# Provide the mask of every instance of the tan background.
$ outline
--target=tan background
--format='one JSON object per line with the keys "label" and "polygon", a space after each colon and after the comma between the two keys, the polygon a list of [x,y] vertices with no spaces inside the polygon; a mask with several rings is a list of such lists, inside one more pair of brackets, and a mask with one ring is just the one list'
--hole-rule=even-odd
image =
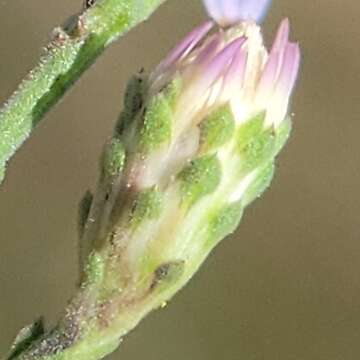
{"label": "tan background", "polygon": [[[270,190],[248,210],[237,233],[223,242],[192,282],[164,310],[153,313],[129,336],[111,359],[186,360],[352,360],[360,358],[360,248],[359,227],[360,193],[359,141],[360,135],[360,4],[354,0],[275,0],[264,30],[269,40],[282,16],[290,16],[293,26],[293,36],[301,42],[303,53],[302,75],[294,98],[295,128],[290,142],[281,156],[276,178]],[[97,174],[97,158],[102,145],[109,134],[119,111],[124,84],[129,75],[141,67],[152,68],[172,45],[204,17],[199,0],[169,0],[154,17],[109,50],[71,91],[64,101],[52,111],[11,163],[6,183],[0,193],[0,353],[4,353],[17,330],[42,313],[52,323],[72,293],[76,277],[76,222],[77,204],[84,190],[93,185]],[[79,9],[81,0],[0,0],[0,100],[4,101],[24,74],[34,65],[52,27]]]}

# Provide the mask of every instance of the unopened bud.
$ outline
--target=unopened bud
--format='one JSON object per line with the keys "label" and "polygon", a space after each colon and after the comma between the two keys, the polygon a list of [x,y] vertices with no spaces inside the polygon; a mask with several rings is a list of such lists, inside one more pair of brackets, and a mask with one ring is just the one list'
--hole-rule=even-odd
{"label": "unopened bud", "polygon": [[[114,139],[105,152],[104,171],[111,178],[122,170],[122,176],[110,183],[110,190],[101,205],[106,216],[99,216],[101,233],[106,233],[102,254],[109,257],[101,275],[104,283],[101,294],[105,294],[103,318],[121,318],[120,307],[115,304],[126,304],[145,313],[165,302],[190,279],[217,243],[237,228],[245,207],[262,194],[273,178],[275,158],[287,140],[291,127],[288,106],[299,68],[300,56],[299,46],[289,41],[289,20],[282,21],[270,52],[264,46],[260,27],[252,20],[258,20],[267,1],[242,2],[228,1],[205,1],[210,12],[217,21],[221,16],[213,9],[221,3],[228,28],[210,31],[215,27],[211,20],[192,31],[157,67],[146,80],[146,85],[134,78],[128,88],[124,105],[123,118]],[[227,14],[235,3],[244,4],[232,19]],[[142,314],[134,309],[134,319]]]}

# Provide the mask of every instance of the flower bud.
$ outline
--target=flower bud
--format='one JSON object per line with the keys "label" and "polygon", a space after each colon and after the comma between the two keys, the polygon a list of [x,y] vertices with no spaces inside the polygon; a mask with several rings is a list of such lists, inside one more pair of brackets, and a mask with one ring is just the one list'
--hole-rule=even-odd
{"label": "flower bud", "polygon": [[[290,96],[296,80],[300,58],[299,46],[289,41],[289,23],[286,18],[280,25],[273,45],[269,53],[264,45],[260,27],[252,20],[241,21],[226,29],[217,29],[210,33],[214,26],[213,22],[208,21],[191,32],[157,67],[148,78],[142,76],[141,87],[130,82],[124,106],[125,120],[116,137],[125,144],[126,158],[122,181],[118,190],[119,198],[114,204],[120,209],[114,218],[118,229],[111,240],[123,250],[119,268],[136,284],[147,280],[153,290],[157,280],[153,278],[164,269],[164,264],[181,263],[182,271],[176,281],[183,284],[189,279],[211,249],[225,236],[236,229],[245,207],[260,195],[269,185],[274,172],[274,159],[288,138],[291,126],[287,115]],[[225,7],[233,3],[224,1]]]}
{"label": "flower bud", "polygon": [[[100,235],[94,243],[102,268],[99,286],[101,317],[105,323],[116,319],[114,326],[131,328],[146,313],[166,301],[190,279],[216,244],[237,228],[244,209],[268,187],[273,176],[275,158],[289,136],[291,123],[288,113],[289,100],[297,77],[300,59],[299,45],[289,41],[289,21],[283,20],[270,51],[265,48],[259,26],[253,20],[239,21],[226,29],[214,29],[213,21],[208,21],[191,32],[157,67],[147,78],[144,74],[132,79],[126,92],[121,122],[104,158],[105,184],[100,184],[100,195],[95,197],[92,215],[88,217],[96,223],[87,229],[95,229]],[[121,307],[126,306],[126,316],[122,318]]]}
{"label": "flower bud", "polygon": [[[219,30],[212,34],[208,34],[213,26],[213,22],[207,22],[194,30],[170,53],[151,75],[148,81],[148,91],[145,97],[143,112],[125,132],[126,142],[136,134],[137,139],[131,140],[132,144],[138,143],[137,148],[132,150],[143,154],[138,158],[131,184],[137,188],[147,188],[160,184],[165,184],[180,171],[188,160],[210,151],[218,150],[217,156],[222,159],[226,156],[231,143],[241,142],[241,160],[243,169],[253,156],[259,158],[262,151],[267,153],[268,149],[274,146],[276,135],[287,122],[288,105],[299,67],[300,53],[298,44],[289,42],[289,23],[286,18],[281,24],[270,52],[265,48],[259,26],[252,22],[241,22],[226,30]],[[248,144],[249,149],[245,149],[244,144],[252,139],[263,139],[264,144],[256,143]]]}

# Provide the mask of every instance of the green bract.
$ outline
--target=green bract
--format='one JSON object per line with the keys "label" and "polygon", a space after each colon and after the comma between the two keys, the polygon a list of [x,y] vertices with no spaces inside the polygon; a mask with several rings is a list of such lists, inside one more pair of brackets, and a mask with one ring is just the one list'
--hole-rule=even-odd
{"label": "green bract", "polygon": [[208,116],[200,123],[200,143],[202,148],[204,152],[211,150],[214,150],[220,147],[230,140],[233,135],[234,135],[235,125],[234,117],[230,108],[229,105],[225,105],[214,111]]}
{"label": "green bract", "polygon": [[172,123],[172,110],[168,98],[162,93],[160,93],[151,100],[145,112],[140,138],[140,150],[146,153],[155,150],[165,143],[169,143],[171,139]]}
{"label": "green bract", "polygon": [[86,265],[86,277],[85,281],[86,285],[95,285],[100,282],[103,279],[105,271],[105,262],[103,256],[98,253],[94,251],[92,252],[91,252],[88,258],[88,261]]}
{"label": "green bract", "polygon": [[122,141],[116,138],[113,138],[109,145],[105,147],[104,157],[102,165],[104,175],[110,177],[120,174],[124,166],[126,157],[125,149],[122,143]]}
{"label": "green bract", "polygon": [[238,129],[237,138],[238,150],[241,157],[241,161],[242,163],[241,168],[243,172],[249,172],[253,170],[263,162],[272,157],[275,140],[274,142],[274,136],[270,128],[264,128],[265,113],[261,113],[256,116],[248,120]]}
{"label": "green bract", "polygon": [[[288,41],[288,23],[285,19],[280,27],[272,51],[268,52],[264,45],[259,26],[254,22],[246,21],[219,29],[210,34],[213,23],[208,21],[191,32],[156,68],[149,76],[142,74],[133,77],[127,87],[120,121],[101,158],[101,175],[93,196],[85,196],[79,215],[80,257],[82,271],[79,291],[69,304],[64,316],[54,329],[21,353],[19,360],[97,360],[114,349],[122,338],[149,312],[165,303],[190,280],[217,243],[236,230],[245,208],[268,187],[274,174],[275,158],[287,140],[291,127],[290,119],[286,118],[287,108],[299,65],[299,46]],[[130,27],[136,12],[149,11],[160,1],[124,1],[120,9],[116,0],[99,0],[87,11],[93,16],[85,16],[69,30],[66,39],[78,36],[82,25],[87,36],[83,40],[84,45],[76,43],[82,51],[94,50],[110,41],[115,28]],[[43,111],[54,97],[50,90],[36,104],[36,111]],[[57,79],[58,85],[65,84],[71,74],[65,69]],[[110,14],[111,22],[98,22],[97,16],[107,18],[104,14]],[[76,50],[73,62],[81,61]],[[5,159],[0,159],[0,171]]]}
{"label": "green bract", "polygon": [[222,240],[226,236],[230,234],[235,231],[240,222],[243,211],[243,205],[241,201],[233,203],[224,205],[220,208],[216,210],[214,214],[210,215],[209,221],[210,227],[209,225],[210,233],[209,235],[211,243],[215,243]]}
{"label": "green bract", "polygon": [[221,180],[221,165],[216,154],[208,155],[193,160],[189,165],[187,165],[179,175],[179,178],[181,182],[181,194],[183,205],[188,208],[195,204],[200,199],[204,196],[210,194],[215,191]]}
{"label": "green bract", "polygon": [[258,169],[257,168],[256,173],[254,179],[249,186],[243,196],[242,202],[245,207],[257,198],[261,196],[264,191],[270,186],[273,176],[274,176],[275,166],[273,160]]}
{"label": "green bract", "polygon": [[131,222],[135,227],[141,223],[146,220],[151,220],[155,219],[160,215],[162,207],[162,195],[155,187],[150,189],[144,190],[137,194],[131,216]]}

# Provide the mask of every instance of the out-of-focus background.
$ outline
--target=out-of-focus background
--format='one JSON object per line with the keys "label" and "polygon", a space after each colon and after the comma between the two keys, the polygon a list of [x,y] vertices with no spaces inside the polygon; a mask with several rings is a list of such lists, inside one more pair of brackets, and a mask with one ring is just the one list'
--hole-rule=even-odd
{"label": "out-of-focus background", "polygon": [[[300,41],[303,53],[302,73],[292,102],[295,115],[293,136],[279,159],[276,177],[270,190],[247,211],[238,232],[221,244],[192,281],[165,309],[153,313],[129,335],[111,359],[131,359],[258,360],[353,360],[360,357],[360,244],[359,227],[360,205],[360,49],[359,2],[351,0],[274,0],[264,28],[267,40],[271,39],[281,18],[289,15],[292,25],[292,38]],[[109,49],[56,108],[50,112],[31,138],[11,162],[5,184],[0,191],[0,354],[4,354],[17,330],[41,314],[52,324],[72,294],[77,276],[77,248],[76,225],[77,205],[84,191],[95,184],[97,173],[97,161],[101,148],[111,131],[120,109],[123,90],[128,77],[142,67],[150,70],[182,36],[206,18],[199,0],[169,0],[151,19]],[[82,0],[0,0],[0,100],[4,101],[27,71],[35,64],[52,28],[80,9]]]}

